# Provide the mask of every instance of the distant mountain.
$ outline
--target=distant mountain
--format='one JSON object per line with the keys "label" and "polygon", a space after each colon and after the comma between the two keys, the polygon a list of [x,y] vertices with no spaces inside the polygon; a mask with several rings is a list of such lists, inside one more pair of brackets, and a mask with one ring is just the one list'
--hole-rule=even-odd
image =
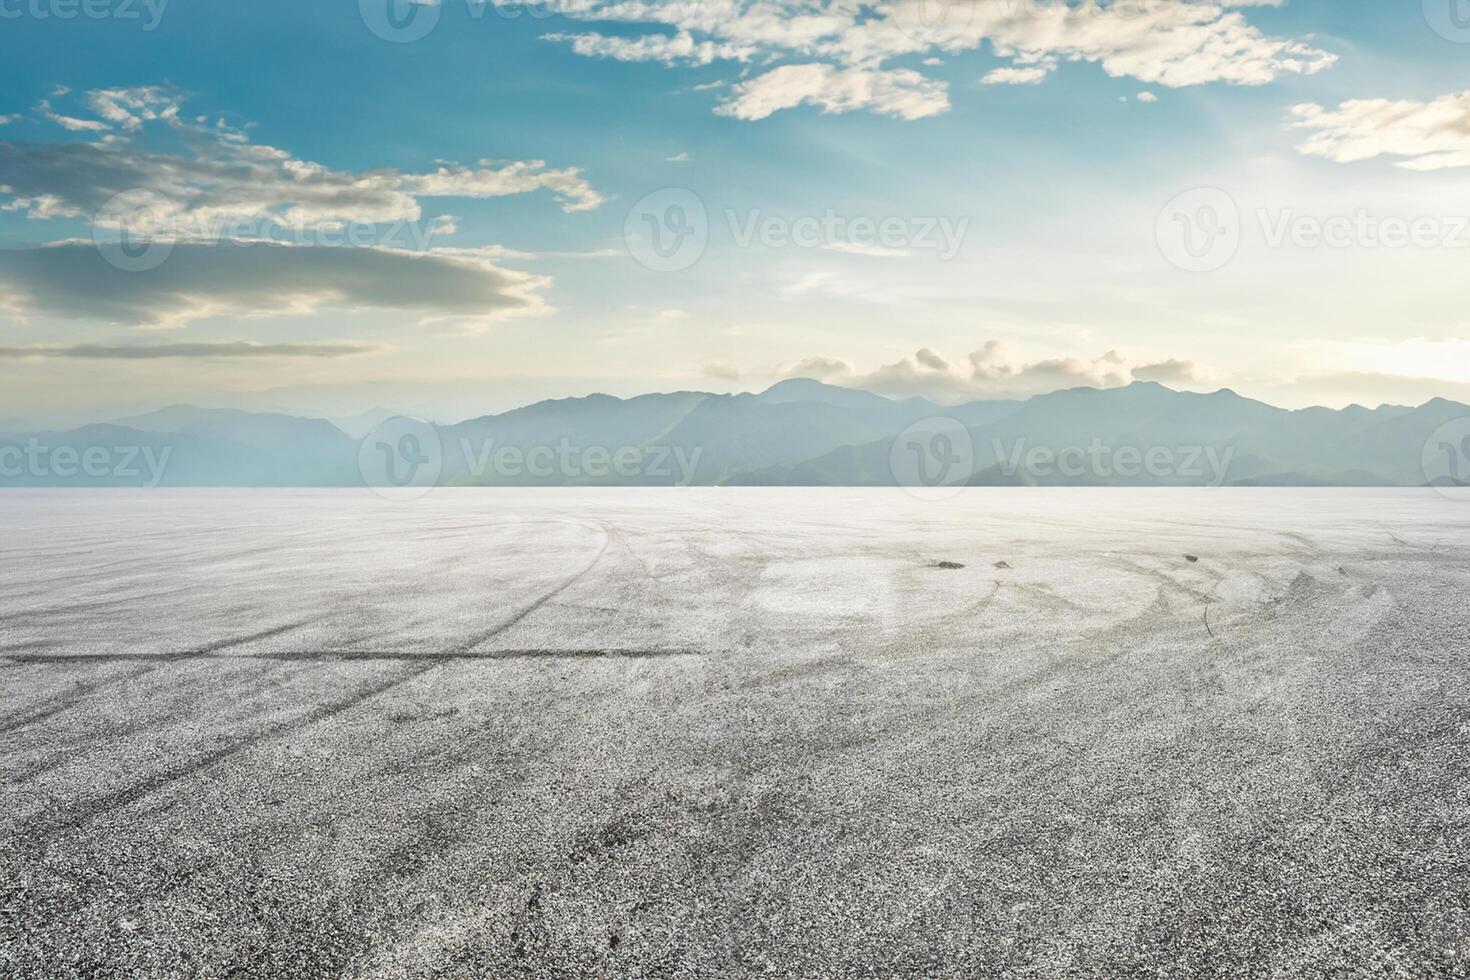
{"label": "distant mountain", "polygon": [[[980,425],[1014,412],[1019,402],[979,402],[948,409],[923,399],[893,400],[867,392],[836,387],[809,380],[785,381],[760,394],[719,395],[697,392],[647,395],[625,400],[602,395],[543,402],[515,411],[440,428],[445,455],[445,482],[454,485],[586,485],[613,482],[634,485],[723,484],[753,471],[814,458],[842,446],[892,438],[919,419],[946,412]],[[577,457],[590,451],[642,456],[636,472],[614,478],[589,474],[580,464],[547,476],[513,463],[539,447],[561,448],[563,443]],[[513,465],[496,466],[497,452],[515,450],[508,458]]]}
{"label": "distant mountain", "polygon": [[361,439],[382,423],[404,413],[380,407],[346,416],[334,417],[329,420],[345,433],[355,439]]}
{"label": "distant mountain", "polygon": [[211,444],[216,452],[229,456],[210,483],[273,486],[327,486],[349,484],[360,481],[356,465],[358,443],[327,420],[274,413],[256,413],[225,409],[202,409],[189,406],[174,406],[119,421],[126,428],[158,433],[186,435]]}
{"label": "distant mountain", "polygon": [[[1035,397],[992,423],[967,428],[968,455],[962,468],[952,469],[945,483],[970,485],[1133,486],[1273,485],[1410,486],[1425,484],[1421,460],[1427,439],[1445,422],[1470,416],[1470,407],[1438,399],[1417,409],[1402,407],[1284,410],[1222,390],[1207,395],[1174,391],[1156,383],[1142,382],[1118,389],[1077,388]],[[891,486],[897,484],[891,441],[840,447],[821,457],[741,475],[740,483],[768,485]]]}
{"label": "distant mountain", "polygon": [[[1205,394],[1179,392],[1151,382],[1115,389],[1072,388],[1021,401],[982,401],[948,407],[920,398],[899,400],[804,379],[784,381],[762,393],[725,395],[686,391],[623,399],[602,395],[546,401],[445,427],[408,421],[409,441],[372,432],[364,459],[405,451],[416,464],[433,462],[438,483],[448,486],[723,485],[842,486],[949,485],[1160,486],[1242,485],[1303,486],[1424,485],[1422,458],[1431,435],[1448,422],[1470,418],[1470,406],[1438,399],[1419,407],[1283,410],[1226,390]],[[0,434],[0,486],[361,486],[358,450],[365,444],[326,420],[287,415],[175,406],[116,422],[67,431]]]}

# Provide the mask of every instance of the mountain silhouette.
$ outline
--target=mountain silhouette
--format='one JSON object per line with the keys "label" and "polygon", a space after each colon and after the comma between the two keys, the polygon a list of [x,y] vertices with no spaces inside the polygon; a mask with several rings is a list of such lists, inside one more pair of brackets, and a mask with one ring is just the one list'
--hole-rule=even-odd
{"label": "mountain silhouette", "polygon": [[[450,425],[419,423],[440,464],[439,483],[446,486],[892,486],[908,483],[914,473],[944,485],[1137,486],[1423,486],[1430,438],[1447,423],[1470,418],[1470,406],[1441,399],[1413,407],[1284,410],[1224,389],[1211,393],[1180,392],[1150,381],[1113,389],[1075,388],[1022,400],[943,405],[921,398],[898,399],[798,378],[757,394],[661,393],[625,399],[604,395],[550,400]],[[364,481],[357,464],[361,442],[324,419],[174,405],[148,414],[66,431],[42,431],[0,436],[0,486],[357,486]],[[154,478],[118,464],[124,456],[161,461]],[[1470,476],[1468,465],[1435,481],[1455,484]]]}

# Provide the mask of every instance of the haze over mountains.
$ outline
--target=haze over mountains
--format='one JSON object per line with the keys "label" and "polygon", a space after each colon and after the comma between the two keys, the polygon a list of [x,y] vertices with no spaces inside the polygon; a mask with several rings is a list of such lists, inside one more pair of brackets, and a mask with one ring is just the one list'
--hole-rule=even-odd
{"label": "haze over mountains", "polygon": [[1152,382],[1115,389],[1074,388],[1020,401],[982,401],[947,407],[921,398],[898,400],[809,380],[791,380],[758,394],[666,393],[623,399],[602,395],[548,401],[448,426],[406,422],[412,441],[402,442],[404,427],[368,433],[367,445],[324,419],[181,406],[63,432],[28,432],[0,435],[0,486],[362,486],[361,453],[399,453],[433,467],[435,483],[446,486],[725,485],[863,486],[926,485],[1268,485],[1423,486],[1425,445],[1444,424],[1470,417],[1470,406],[1438,399],[1419,407],[1283,410],[1224,390],[1208,394],[1178,392]]}

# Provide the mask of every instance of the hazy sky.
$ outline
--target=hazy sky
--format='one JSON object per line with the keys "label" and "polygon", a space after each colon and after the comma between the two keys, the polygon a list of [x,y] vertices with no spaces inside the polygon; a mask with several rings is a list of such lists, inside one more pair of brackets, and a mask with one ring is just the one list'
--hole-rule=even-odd
{"label": "hazy sky", "polygon": [[547,7],[375,0],[294,3],[0,0],[0,423],[103,417],[180,401],[342,415],[380,405],[449,420],[555,395],[676,389],[747,390],[796,374],[949,400],[1151,379],[1190,388],[1230,387],[1286,406],[1470,398],[1470,24],[1451,0],[1064,3],[985,0],[916,3],[564,0]]}

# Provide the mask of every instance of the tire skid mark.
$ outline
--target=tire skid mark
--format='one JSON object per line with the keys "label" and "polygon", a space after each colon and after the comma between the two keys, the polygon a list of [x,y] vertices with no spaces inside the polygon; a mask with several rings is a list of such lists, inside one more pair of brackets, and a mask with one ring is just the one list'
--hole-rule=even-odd
{"label": "tire skid mark", "polygon": [[[444,657],[412,665],[408,670],[388,680],[371,685],[348,696],[310,710],[298,717],[269,726],[261,731],[234,739],[227,744],[116,790],[63,809],[23,821],[17,826],[15,836],[30,837],[32,846],[44,846],[46,835],[60,830],[76,827],[158,793],[170,785],[280,736],[298,732],[357,707],[403,684],[423,676],[445,663]],[[598,527],[604,539],[596,557],[584,568],[493,630],[453,652],[468,654],[477,646],[512,627],[573,585],[592,570],[607,552],[611,539],[606,527]],[[192,651],[174,659],[213,656],[210,651]],[[273,633],[284,632],[286,628],[277,628]],[[225,643],[226,648],[240,643]]]}
{"label": "tire skid mark", "polygon": [[268,629],[252,634],[228,638],[188,651],[190,655],[205,656],[233,648],[268,639],[302,628],[318,621],[320,617],[311,617],[306,619]]}
{"label": "tire skid mark", "polygon": [[18,717],[0,723],[0,734],[8,734],[51,717],[75,706],[83,699],[100,690],[116,684],[125,683],[157,669],[157,664],[151,664],[138,670],[95,680],[79,682],[69,690],[45,699],[41,704],[33,706],[29,712]]}
{"label": "tire skid mark", "polygon": [[1166,573],[1120,556],[1110,556],[1109,560],[1115,566],[1141,576],[1153,579],[1168,588],[1174,589],[1202,602],[1211,602],[1212,595],[1193,587]]}
{"label": "tire skid mark", "polygon": [[556,587],[508,619],[490,630],[471,638],[464,644],[449,652],[461,654],[467,654],[514,627],[577,583],[597,566],[607,553],[612,542],[612,534],[607,526],[595,527],[586,525],[572,524],[588,530],[595,530],[603,535],[603,542],[596,555],[586,566]]}
{"label": "tire skid mark", "polygon": [[178,721],[182,713],[174,712],[161,719],[151,718],[119,725],[110,725],[81,734],[47,740],[47,754],[32,763],[12,769],[0,781],[0,786],[13,787],[22,785],[47,774],[64,768],[83,756],[95,743],[116,741],[149,731],[160,725],[168,725]]}
{"label": "tire skid mark", "polygon": [[153,795],[179,780],[187,778],[231,757],[283,735],[299,731],[352,709],[403,683],[421,676],[434,668],[437,662],[416,667],[391,679],[371,685],[348,696],[310,710],[298,717],[269,726],[256,733],[236,738],[228,743],[121,788],[51,814],[25,821],[17,828],[16,836],[37,835],[41,837],[59,830],[80,826],[96,818]]}

